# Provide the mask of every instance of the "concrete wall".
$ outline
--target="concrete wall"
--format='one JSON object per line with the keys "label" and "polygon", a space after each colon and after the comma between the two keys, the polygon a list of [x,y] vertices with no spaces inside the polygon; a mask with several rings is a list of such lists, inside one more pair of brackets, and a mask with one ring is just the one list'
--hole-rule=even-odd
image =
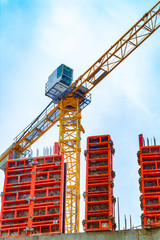
{"label": "concrete wall", "polygon": [[[45,239],[50,240],[160,240],[160,229],[154,229],[146,230],[142,229],[140,230],[126,230],[122,231],[106,232],[93,232],[87,233],[67,234],[61,234],[51,235],[31,236],[27,237],[11,238],[7,238],[9,240],[47,240]],[[2,240],[6,240],[6,238],[2,238],[0,239]]]}

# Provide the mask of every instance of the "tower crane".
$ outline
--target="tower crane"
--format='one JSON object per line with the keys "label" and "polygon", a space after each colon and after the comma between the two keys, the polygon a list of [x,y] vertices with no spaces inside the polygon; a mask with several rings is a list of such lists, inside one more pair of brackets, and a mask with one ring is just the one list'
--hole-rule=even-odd
{"label": "tower crane", "polygon": [[0,167],[5,169],[5,164],[8,158],[10,151],[12,151],[14,158],[27,154],[29,147],[54,125],[59,121],[59,142],[62,154],[64,154],[64,159],[67,164],[67,184],[66,207],[66,233],[79,232],[80,199],[80,158],[81,148],[80,144],[81,134],[84,130],[81,124],[81,112],[91,101],[91,96],[90,91],[112,71],[150,36],[160,27],[160,0],[151,10],[144,14],[144,16],[137,22],[113,45],[89,68],[77,79],[72,82],[73,76],[73,70],[65,65],[63,64],[56,69],[50,76],[46,85],[45,94],[53,99],[49,104],[36,119],[35,119],[14,139],[14,143],[0,156]]}

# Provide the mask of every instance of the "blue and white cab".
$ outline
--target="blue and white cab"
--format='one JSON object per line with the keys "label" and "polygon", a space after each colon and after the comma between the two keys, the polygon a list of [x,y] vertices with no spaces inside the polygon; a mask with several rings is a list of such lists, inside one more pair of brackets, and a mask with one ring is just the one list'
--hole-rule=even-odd
{"label": "blue and white cab", "polygon": [[65,93],[67,93],[66,89],[67,90],[71,84],[73,79],[73,69],[72,69],[67,66],[63,64],[62,64],[48,77],[48,81],[46,84],[45,91],[45,95],[51,98],[52,98],[54,103],[58,103],[60,101],[61,97],[65,96]]}

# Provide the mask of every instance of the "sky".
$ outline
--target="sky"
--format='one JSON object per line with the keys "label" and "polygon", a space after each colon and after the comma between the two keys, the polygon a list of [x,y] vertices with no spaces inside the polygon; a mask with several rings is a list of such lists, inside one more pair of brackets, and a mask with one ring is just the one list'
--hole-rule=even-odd
{"label": "sky", "polygon": [[[91,66],[97,59],[152,7],[158,2],[154,0],[120,0],[80,0],[39,0],[0,0],[0,125],[0,155],[12,144],[14,138],[41,112],[50,101],[45,95],[45,84],[50,74],[62,63],[74,69],[74,80]],[[159,79],[160,73],[160,30],[158,30],[109,75],[91,91],[92,97],[92,102],[82,113],[82,124],[85,130],[81,142],[82,149],[81,158],[81,169],[84,169],[86,164],[83,152],[86,148],[86,140],[88,136],[110,134],[113,141],[115,150],[114,161],[114,169],[116,173],[114,192],[115,197],[120,197],[121,230],[124,226],[124,216],[126,214],[129,226],[129,218],[131,214],[133,226],[139,226],[141,213],[139,195],[137,152],[139,147],[138,142],[138,135],[142,133],[146,139],[155,137],[160,145],[160,115],[159,100],[160,83]],[[34,153],[38,147],[41,155],[44,146],[48,147],[58,140],[59,135],[57,124],[32,146]],[[84,202],[82,194],[85,190],[85,171],[81,172],[81,222],[84,218]],[[4,174],[0,170],[0,191],[3,191]]]}

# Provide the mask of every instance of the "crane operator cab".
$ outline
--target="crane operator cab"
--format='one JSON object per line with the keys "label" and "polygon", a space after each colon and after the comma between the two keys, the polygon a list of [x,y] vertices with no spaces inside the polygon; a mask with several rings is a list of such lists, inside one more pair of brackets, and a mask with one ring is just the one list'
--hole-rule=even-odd
{"label": "crane operator cab", "polygon": [[73,69],[70,68],[63,64],[62,64],[48,77],[48,81],[45,86],[45,95],[51,98],[53,98],[52,99],[54,103],[58,103],[61,99],[61,97],[65,96],[69,91],[68,90],[70,85],[71,85],[73,78]]}

